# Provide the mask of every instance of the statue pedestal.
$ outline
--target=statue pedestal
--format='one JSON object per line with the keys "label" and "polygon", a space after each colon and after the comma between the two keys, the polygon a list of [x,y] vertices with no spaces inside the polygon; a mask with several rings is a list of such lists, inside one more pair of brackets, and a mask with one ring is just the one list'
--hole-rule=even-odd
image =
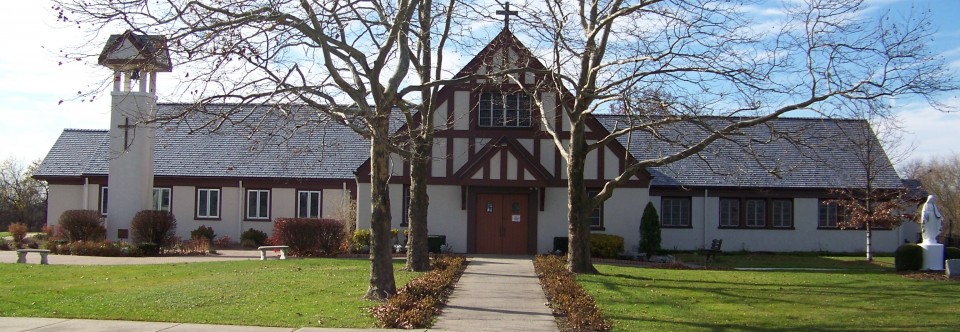
{"label": "statue pedestal", "polygon": [[922,269],[927,270],[940,271],[944,271],[944,259],[943,255],[944,251],[944,244],[926,244],[922,243],[918,244],[924,249],[923,261],[923,265]]}

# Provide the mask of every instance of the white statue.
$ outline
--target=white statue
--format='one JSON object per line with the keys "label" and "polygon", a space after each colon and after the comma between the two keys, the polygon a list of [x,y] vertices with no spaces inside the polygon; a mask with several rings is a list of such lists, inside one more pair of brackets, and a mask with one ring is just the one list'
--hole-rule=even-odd
{"label": "white statue", "polygon": [[937,236],[941,233],[942,227],[942,222],[943,218],[942,214],[936,206],[934,202],[935,196],[930,194],[923,206],[921,216],[922,244],[937,244]]}

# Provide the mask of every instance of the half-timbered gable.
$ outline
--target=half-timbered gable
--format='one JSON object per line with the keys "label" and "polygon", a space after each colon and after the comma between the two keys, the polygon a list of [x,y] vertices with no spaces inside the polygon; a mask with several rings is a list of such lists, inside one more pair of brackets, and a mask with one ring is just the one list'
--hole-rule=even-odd
{"label": "half-timbered gable", "polygon": [[[549,250],[554,236],[566,236],[566,163],[548,129],[557,130],[562,144],[567,144],[565,102],[570,99],[556,93],[558,89],[547,79],[546,68],[509,30],[504,29],[453,77],[461,82],[446,86],[438,92],[437,108],[434,114],[435,138],[429,170],[430,231],[441,230],[453,248],[464,248],[467,252],[525,254]],[[597,188],[622,172],[630,157],[619,141],[614,141],[590,153],[585,175],[588,187]],[[401,200],[409,182],[409,164],[396,157],[393,182]],[[645,198],[650,175],[645,172],[620,188],[626,195]],[[609,133],[598,120],[590,119],[586,135],[595,142]],[[619,223],[603,223],[604,217],[598,217],[595,229],[599,232]],[[395,204],[393,216],[401,216],[406,204]],[[610,208],[605,219],[618,219]],[[460,213],[447,212],[451,207],[459,207]],[[401,226],[405,220],[398,217],[393,223]],[[357,173],[369,174],[365,164]],[[368,207],[361,207],[361,218],[366,215]],[[459,199],[438,204],[437,199]],[[451,216],[437,219],[436,214]],[[368,221],[361,221],[361,227],[368,225]]]}

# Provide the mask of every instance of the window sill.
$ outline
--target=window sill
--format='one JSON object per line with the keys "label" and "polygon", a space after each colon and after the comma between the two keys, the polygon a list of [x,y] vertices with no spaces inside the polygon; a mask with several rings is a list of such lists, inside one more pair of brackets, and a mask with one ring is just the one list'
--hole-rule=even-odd
{"label": "window sill", "polygon": [[691,229],[693,228],[692,225],[677,226],[673,226],[661,225],[661,228],[678,229]]}
{"label": "window sill", "polygon": [[272,220],[268,218],[264,219],[246,219],[246,218],[242,221],[249,222],[271,222]]}
{"label": "window sill", "polygon": [[206,220],[215,221],[219,221],[222,219],[219,217],[202,217],[196,216],[195,219],[198,220]]}
{"label": "window sill", "polygon": [[735,226],[719,226],[718,229],[741,230],[795,230],[795,227],[755,227]]}

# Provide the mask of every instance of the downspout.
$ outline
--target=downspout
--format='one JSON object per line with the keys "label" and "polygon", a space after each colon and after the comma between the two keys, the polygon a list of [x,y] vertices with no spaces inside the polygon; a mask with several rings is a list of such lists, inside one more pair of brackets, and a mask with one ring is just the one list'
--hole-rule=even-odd
{"label": "downspout", "polygon": [[352,193],[350,198],[356,200],[357,204],[354,205],[354,215],[355,219],[353,220],[354,226],[354,230],[359,230],[359,223],[360,213],[359,209],[361,205],[359,201],[359,187],[360,189],[359,175],[356,170],[352,173],[354,174],[355,188],[357,189],[356,198],[354,198]]}
{"label": "downspout", "polygon": [[237,240],[239,242],[243,232],[242,227],[242,223],[245,216],[244,213],[244,206],[245,194],[243,186],[243,180],[238,180],[239,193],[238,216]]}
{"label": "downspout", "polygon": [[[89,209],[89,177],[85,177],[84,179],[83,192],[83,199],[82,197],[83,205],[83,209]],[[98,209],[99,211],[99,206]]]}
{"label": "downspout", "polygon": [[706,232],[707,210],[707,204],[708,194],[709,190],[705,188],[704,190],[702,216],[702,248],[708,248],[706,244]]}

